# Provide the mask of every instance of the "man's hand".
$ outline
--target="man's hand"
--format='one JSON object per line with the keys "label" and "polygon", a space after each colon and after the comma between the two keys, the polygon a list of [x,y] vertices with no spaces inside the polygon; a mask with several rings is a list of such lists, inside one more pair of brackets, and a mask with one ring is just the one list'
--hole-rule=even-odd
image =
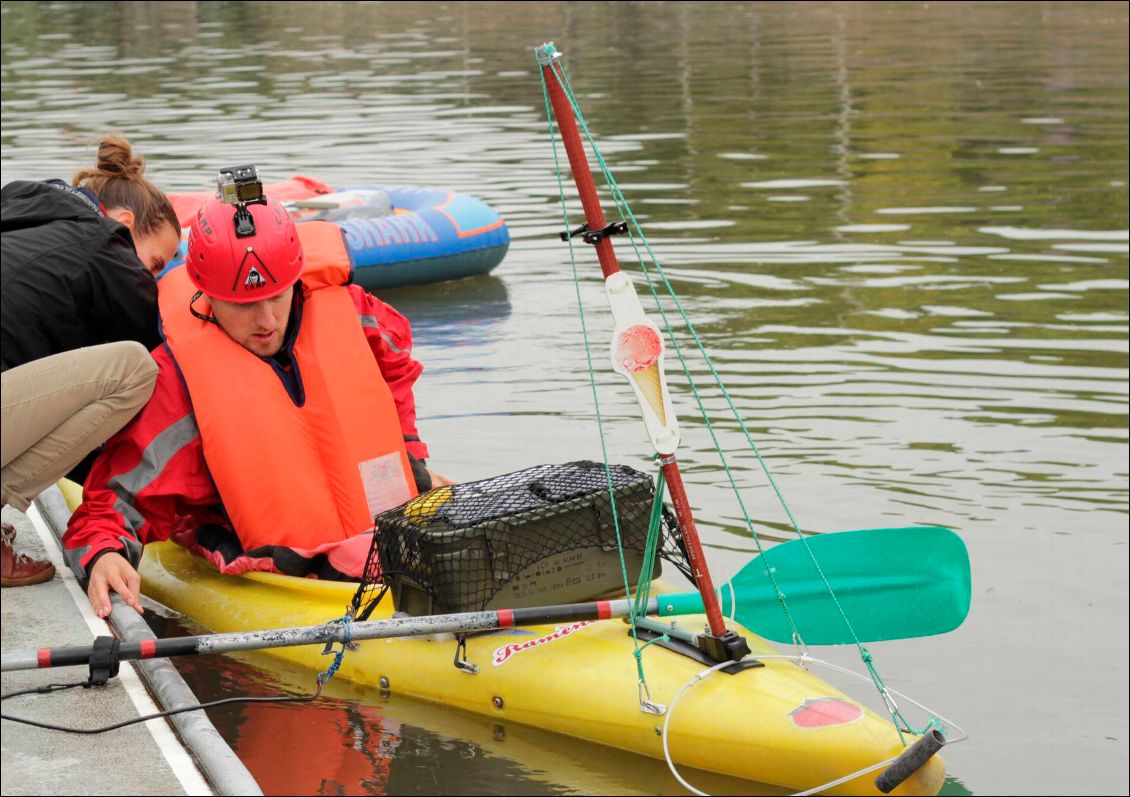
{"label": "man's hand", "polygon": [[96,615],[104,619],[111,615],[110,591],[117,592],[127,604],[141,614],[143,610],[140,603],[140,576],[127,559],[115,552],[110,552],[98,557],[91,572],[87,590],[89,599]]}
{"label": "man's hand", "polygon": [[457,483],[438,473],[428,468],[428,472],[431,478],[431,483],[432,489],[445,486],[453,486]]}

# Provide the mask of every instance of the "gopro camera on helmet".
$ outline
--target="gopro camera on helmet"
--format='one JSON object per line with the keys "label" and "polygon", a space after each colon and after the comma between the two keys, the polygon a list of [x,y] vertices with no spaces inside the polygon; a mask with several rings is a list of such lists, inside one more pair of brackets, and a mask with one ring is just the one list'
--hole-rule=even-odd
{"label": "gopro camera on helmet", "polygon": [[218,198],[223,202],[237,207],[233,220],[237,237],[248,237],[255,234],[254,220],[245,205],[253,203],[266,204],[263,186],[256,166],[248,164],[220,169],[216,181]]}
{"label": "gopro camera on helmet", "polygon": [[256,165],[243,165],[224,168],[220,169],[216,179],[217,189],[217,196],[226,204],[236,205],[260,200],[263,196],[263,187]]}

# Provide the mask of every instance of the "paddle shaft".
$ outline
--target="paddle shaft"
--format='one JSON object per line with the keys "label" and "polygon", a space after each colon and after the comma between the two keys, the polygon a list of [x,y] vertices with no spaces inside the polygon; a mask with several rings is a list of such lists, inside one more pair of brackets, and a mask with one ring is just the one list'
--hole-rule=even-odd
{"label": "paddle shaft", "polygon": [[[571,104],[559,82],[551,59],[541,65],[550,100],[590,230],[604,230],[606,222]],[[716,636],[723,636],[726,631],[721,609],[707,565],[697,529],[683,485],[680,471],[673,452],[658,451],[663,471],[672,499],[673,507],[682,530],[696,586],[701,594],[711,632]],[[606,280],[621,271],[610,239],[603,235],[595,245],[602,272]]]}
{"label": "paddle shaft", "polygon": [[[338,622],[311,626],[147,640],[120,644],[118,655],[120,660],[132,660],[221,653],[315,644],[449,633],[467,633],[532,625],[601,620],[627,616],[631,612],[632,601],[622,599],[555,606],[401,618],[351,623],[348,628]],[[93,645],[41,649],[33,651],[2,654],[2,671],[84,665],[90,662]],[[649,599],[646,611],[649,615],[659,613],[659,597]],[[702,607],[695,594],[690,592],[689,609],[701,611]]]}

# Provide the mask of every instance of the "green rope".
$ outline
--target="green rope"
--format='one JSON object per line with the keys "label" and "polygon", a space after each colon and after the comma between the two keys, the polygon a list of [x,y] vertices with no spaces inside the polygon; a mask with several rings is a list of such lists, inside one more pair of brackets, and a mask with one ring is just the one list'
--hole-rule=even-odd
{"label": "green rope", "polygon": [[657,476],[655,491],[640,577],[637,583],[636,596],[629,615],[629,621],[635,624],[637,617],[646,616],[646,608],[650,595],[651,577],[657,557],[662,525],[663,496],[665,489],[665,479],[661,468]]}
{"label": "green rope", "polygon": [[642,650],[653,644],[658,643],[669,642],[671,637],[667,634],[662,634],[644,642],[639,650],[639,654],[642,654]]}
{"label": "green rope", "polygon": [[909,724],[890,695],[883,680],[874,665],[872,656],[866,647],[860,644],[861,657],[881,696],[904,746],[908,743],[903,733],[916,733],[922,736],[929,728],[929,722],[924,729],[917,731],[911,728]]}
{"label": "green rope", "polygon": [[[672,345],[736,499],[743,518],[759,553],[765,550],[750,517],[710,416],[659,295],[648,262],[652,264],[724,399],[750,449],[754,454],[797,536],[801,539],[837,610],[847,626],[873,682],[883,699],[901,736],[904,728],[910,732],[909,725],[889,695],[869,653],[862,643],[811,549],[794,515],[715,366],[599,149],[584,119],[567,76],[557,61],[542,62],[552,70],[596,159],[621,216],[629,221],[629,240]],[[544,73],[539,69],[551,135],[554,145],[554,158],[561,200],[564,208],[565,197],[552,122],[552,113]],[[798,643],[803,644],[803,639],[788,608],[787,600],[770,569],[766,573]],[[661,506],[661,485],[657,492],[647,547],[649,554],[652,549],[652,535],[657,529],[656,507]],[[579,308],[581,304],[574,249],[570,238],[569,243]],[[595,402],[596,390],[587,331],[585,341]],[[645,569],[639,584],[649,584],[646,574],[650,573],[645,558]],[[547,55],[556,54],[555,48],[550,44],[543,49]],[[633,618],[641,605],[638,594],[632,613]],[[621,564],[627,584],[627,578],[621,543]],[[598,409],[598,424],[604,449],[603,429],[600,425]],[[639,661],[641,648],[636,640],[636,656]],[[565,230],[571,229],[565,212]],[[645,586],[640,591],[646,597],[649,587]],[[640,249],[641,241],[647,257]],[[607,469],[607,452],[605,448],[605,463]]]}

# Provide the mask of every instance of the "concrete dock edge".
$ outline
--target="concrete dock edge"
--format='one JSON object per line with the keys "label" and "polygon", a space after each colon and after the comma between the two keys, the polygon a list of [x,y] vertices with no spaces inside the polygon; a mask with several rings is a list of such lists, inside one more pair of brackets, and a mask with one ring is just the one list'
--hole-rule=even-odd
{"label": "concrete dock edge", "polygon": [[[203,711],[189,711],[169,717],[177,733],[216,792],[221,795],[262,795],[262,791],[253,777]],[[134,662],[163,710],[172,710],[198,704],[198,700],[170,660],[162,659]],[[115,597],[110,623],[123,641],[132,641],[157,638],[141,616]],[[36,507],[58,543],[65,530],[70,511],[62,494],[57,488],[53,487],[36,498]]]}

